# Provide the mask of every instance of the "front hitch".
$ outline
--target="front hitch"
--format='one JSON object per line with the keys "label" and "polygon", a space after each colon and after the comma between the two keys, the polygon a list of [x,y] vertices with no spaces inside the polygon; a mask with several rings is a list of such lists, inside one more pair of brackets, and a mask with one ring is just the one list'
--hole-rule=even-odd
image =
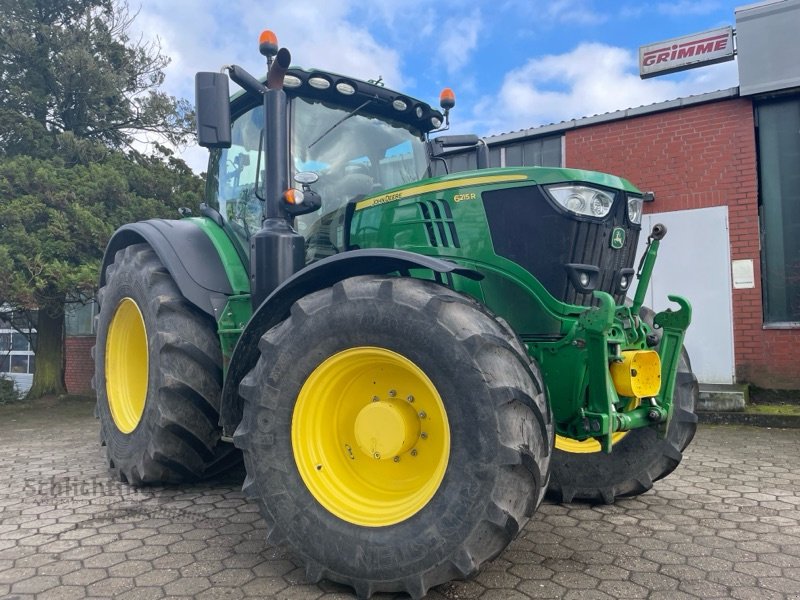
{"label": "front hitch", "polygon": [[[616,309],[612,296],[596,291],[594,295],[598,305],[580,314],[574,336],[583,340],[572,340],[572,344],[585,345],[586,367],[586,404],[567,426],[568,435],[577,439],[595,438],[607,454],[611,452],[614,433],[645,427],[655,427],[660,438],[665,437],[673,411],[673,397],[678,366],[685,333],[691,321],[691,306],[687,300],[679,296],[668,297],[680,307],[675,311],[669,309],[656,315],[653,327],[662,330],[656,363],[651,369],[653,378],[661,378],[659,389],[657,380],[653,390],[654,396],[634,397],[615,381],[612,371],[631,370],[626,361],[626,355],[638,352],[644,354],[646,331],[638,318],[653,273],[660,242],[666,235],[666,227],[656,223],[648,237],[647,248],[638,267],[638,283],[632,306]],[[637,402],[636,407],[622,411],[625,401]],[[631,352],[622,352],[621,347],[633,348]],[[637,374],[633,373],[628,375],[628,381]]]}
{"label": "front hitch", "polygon": [[665,438],[668,426],[673,413],[673,398],[677,373],[686,330],[691,323],[692,309],[690,304],[683,296],[669,295],[668,299],[681,307],[676,312],[669,309],[656,315],[654,321],[655,328],[659,328],[663,331],[659,347],[662,364],[662,385],[661,390],[655,403],[667,413],[667,418],[661,422],[658,428],[659,438]]}

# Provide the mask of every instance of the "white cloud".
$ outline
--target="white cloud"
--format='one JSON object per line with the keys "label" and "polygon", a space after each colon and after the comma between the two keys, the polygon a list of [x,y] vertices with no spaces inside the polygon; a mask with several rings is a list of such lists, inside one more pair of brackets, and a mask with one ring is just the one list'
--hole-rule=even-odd
{"label": "white cloud", "polygon": [[598,43],[583,43],[568,53],[529,60],[525,65],[507,73],[496,97],[483,99],[477,106],[475,113],[476,124],[487,133],[504,132],[645,105],[666,100],[736,86],[737,82],[735,63],[728,63],[691,71],[683,79],[661,78],[642,80],[638,77],[636,56],[630,50]]}
{"label": "white cloud", "polygon": [[609,17],[608,8],[604,6],[605,12],[593,9],[594,0],[505,0],[499,7],[502,11],[514,16],[520,21],[536,28],[550,28],[556,25],[595,25],[607,21]]}
{"label": "white cloud", "polygon": [[221,4],[191,0],[176,0],[166,3],[155,0],[144,0],[139,16],[133,24],[147,37],[158,36],[162,41],[165,52],[174,59],[168,70],[167,87],[186,93],[191,91],[194,73],[198,70],[215,70],[225,63],[237,62],[259,76],[264,69],[264,61],[257,51],[257,37],[265,27],[275,31],[281,44],[292,51],[293,63],[350,73],[357,77],[374,78],[381,69],[384,80],[399,88],[404,83],[398,52],[377,40],[367,29],[352,22],[348,15],[355,9],[355,0],[329,0],[323,3],[297,0],[272,6],[253,0],[232,0],[222,11]]}
{"label": "white cloud", "polygon": [[700,1],[696,0],[680,0],[676,2],[664,2],[657,5],[658,12],[665,15],[675,17],[686,17],[689,15],[704,15],[712,13],[720,8],[720,2],[713,0]]}
{"label": "white cloud", "polygon": [[[291,49],[293,64],[330,70],[364,79],[375,79],[380,75],[389,87],[402,88],[408,83],[402,72],[400,53],[391,46],[377,39],[363,26],[354,22],[352,13],[359,10],[356,0],[328,0],[324,2],[309,0],[295,0],[278,4],[247,0],[231,0],[223,7],[221,3],[191,0],[142,0],[142,6],[133,24],[132,39],[141,34],[145,40],[159,38],[164,54],[173,59],[166,71],[165,92],[194,101],[194,76],[197,71],[217,71],[223,64],[238,63],[256,76],[263,76],[266,64],[258,51],[257,41],[261,30],[268,28],[276,32],[281,45]],[[198,158],[204,151],[192,151],[182,155],[196,172],[205,170],[204,160]]]}
{"label": "white cloud", "polygon": [[566,23],[586,25],[598,24],[607,20],[608,16],[602,13],[596,11],[591,7],[591,3],[584,0],[552,0],[546,3],[546,7],[545,14],[548,18],[561,23]]}
{"label": "white cloud", "polygon": [[476,10],[469,15],[461,17],[453,17],[447,20],[441,29],[442,37],[438,50],[439,57],[445,64],[448,74],[452,75],[462,69],[469,61],[472,53],[477,46],[483,21],[480,12]]}

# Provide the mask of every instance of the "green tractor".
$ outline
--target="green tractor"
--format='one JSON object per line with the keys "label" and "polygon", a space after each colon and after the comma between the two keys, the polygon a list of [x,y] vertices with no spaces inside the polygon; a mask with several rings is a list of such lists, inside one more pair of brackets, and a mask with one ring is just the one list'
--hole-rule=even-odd
{"label": "green tractor", "polygon": [[[692,310],[685,299],[670,295],[677,308],[656,314],[642,306],[664,227],[654,227],[640,265],[634,266],[644,195],[623,178],[568,168],[487,168],[487,149],[476,136],[430,136],[446,127],[453,94],[443,92],[441,110],[377,84],[321,71],[290,67],[290,55],[265,31],[259,45],[269,64],[266,80],[258,80],[237,66],[196,76],[199,144],[211,148],[205,202],[196,216],[184,210],[180,220],[152,220],[121,226],[108,244],[101,272],[95,381],[102,438],[113,474],[133,485],[194,480],[223,472],[245,460],[244,491],[259,504],[272,543],[285,543],[303,559],[309,581],[325,578],[352,586],[360,597],[399,590],[419,599],[431,586],[475,574],[522,530],[548,492],[556,501],[606,502],[643,493],[675,469],[695,430],[697,385],[682,343]],[[471,148],[477,155],[478,170],[434,176],[447,167],[442,155],[451,147]],[[229,77],[244,89],[230,98]]]}

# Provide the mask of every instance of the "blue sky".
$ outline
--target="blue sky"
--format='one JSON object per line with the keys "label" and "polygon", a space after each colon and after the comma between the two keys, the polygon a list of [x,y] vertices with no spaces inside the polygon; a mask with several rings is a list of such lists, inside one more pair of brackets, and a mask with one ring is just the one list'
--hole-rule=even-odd
{"label": "blue sky", "polygon": [[[149,39],[158,37],[165,53],[172,58],[165,84],[166,92],[193,100],[193,76],[197,70],[217,70],[224,64],[237,63],[259,76],[264,70],[263,58],[257,52],[257,37],[264,27],[276,31],[280,44],[291,50],[294,65],[322,68],[368,80],[382,76],[386,85],[435,104],[442,86],[453,87],[457,98],[452,131],[490,135],[736,86],[738,82],[735,61],[643,81],[638,78],[637,53],[640,45],[734,23],[734,9],[749,3],[711,0],[680,0],[645,2],[585,0],[404,1],[356,0],[225,0],[140,0],[141,7],[133,29]],[[198,172],[205,169],[206,151],[190,147],[183,151],[184,158]]]}

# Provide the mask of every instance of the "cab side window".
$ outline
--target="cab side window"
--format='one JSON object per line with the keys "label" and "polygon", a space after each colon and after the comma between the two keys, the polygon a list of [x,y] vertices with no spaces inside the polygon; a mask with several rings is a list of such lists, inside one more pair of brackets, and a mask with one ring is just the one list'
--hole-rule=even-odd
{"label": "cab side window", "polygon": [[263,150],[264,111],[260,104],[236,119],[232,125],[232,146],[221,151],[218,163],[217,182],[217,209],[245,241],[261,227],[262,203],[256,196],[256,182],[263,185],[264,169],[264,156],[259,162],[259,149]]}

